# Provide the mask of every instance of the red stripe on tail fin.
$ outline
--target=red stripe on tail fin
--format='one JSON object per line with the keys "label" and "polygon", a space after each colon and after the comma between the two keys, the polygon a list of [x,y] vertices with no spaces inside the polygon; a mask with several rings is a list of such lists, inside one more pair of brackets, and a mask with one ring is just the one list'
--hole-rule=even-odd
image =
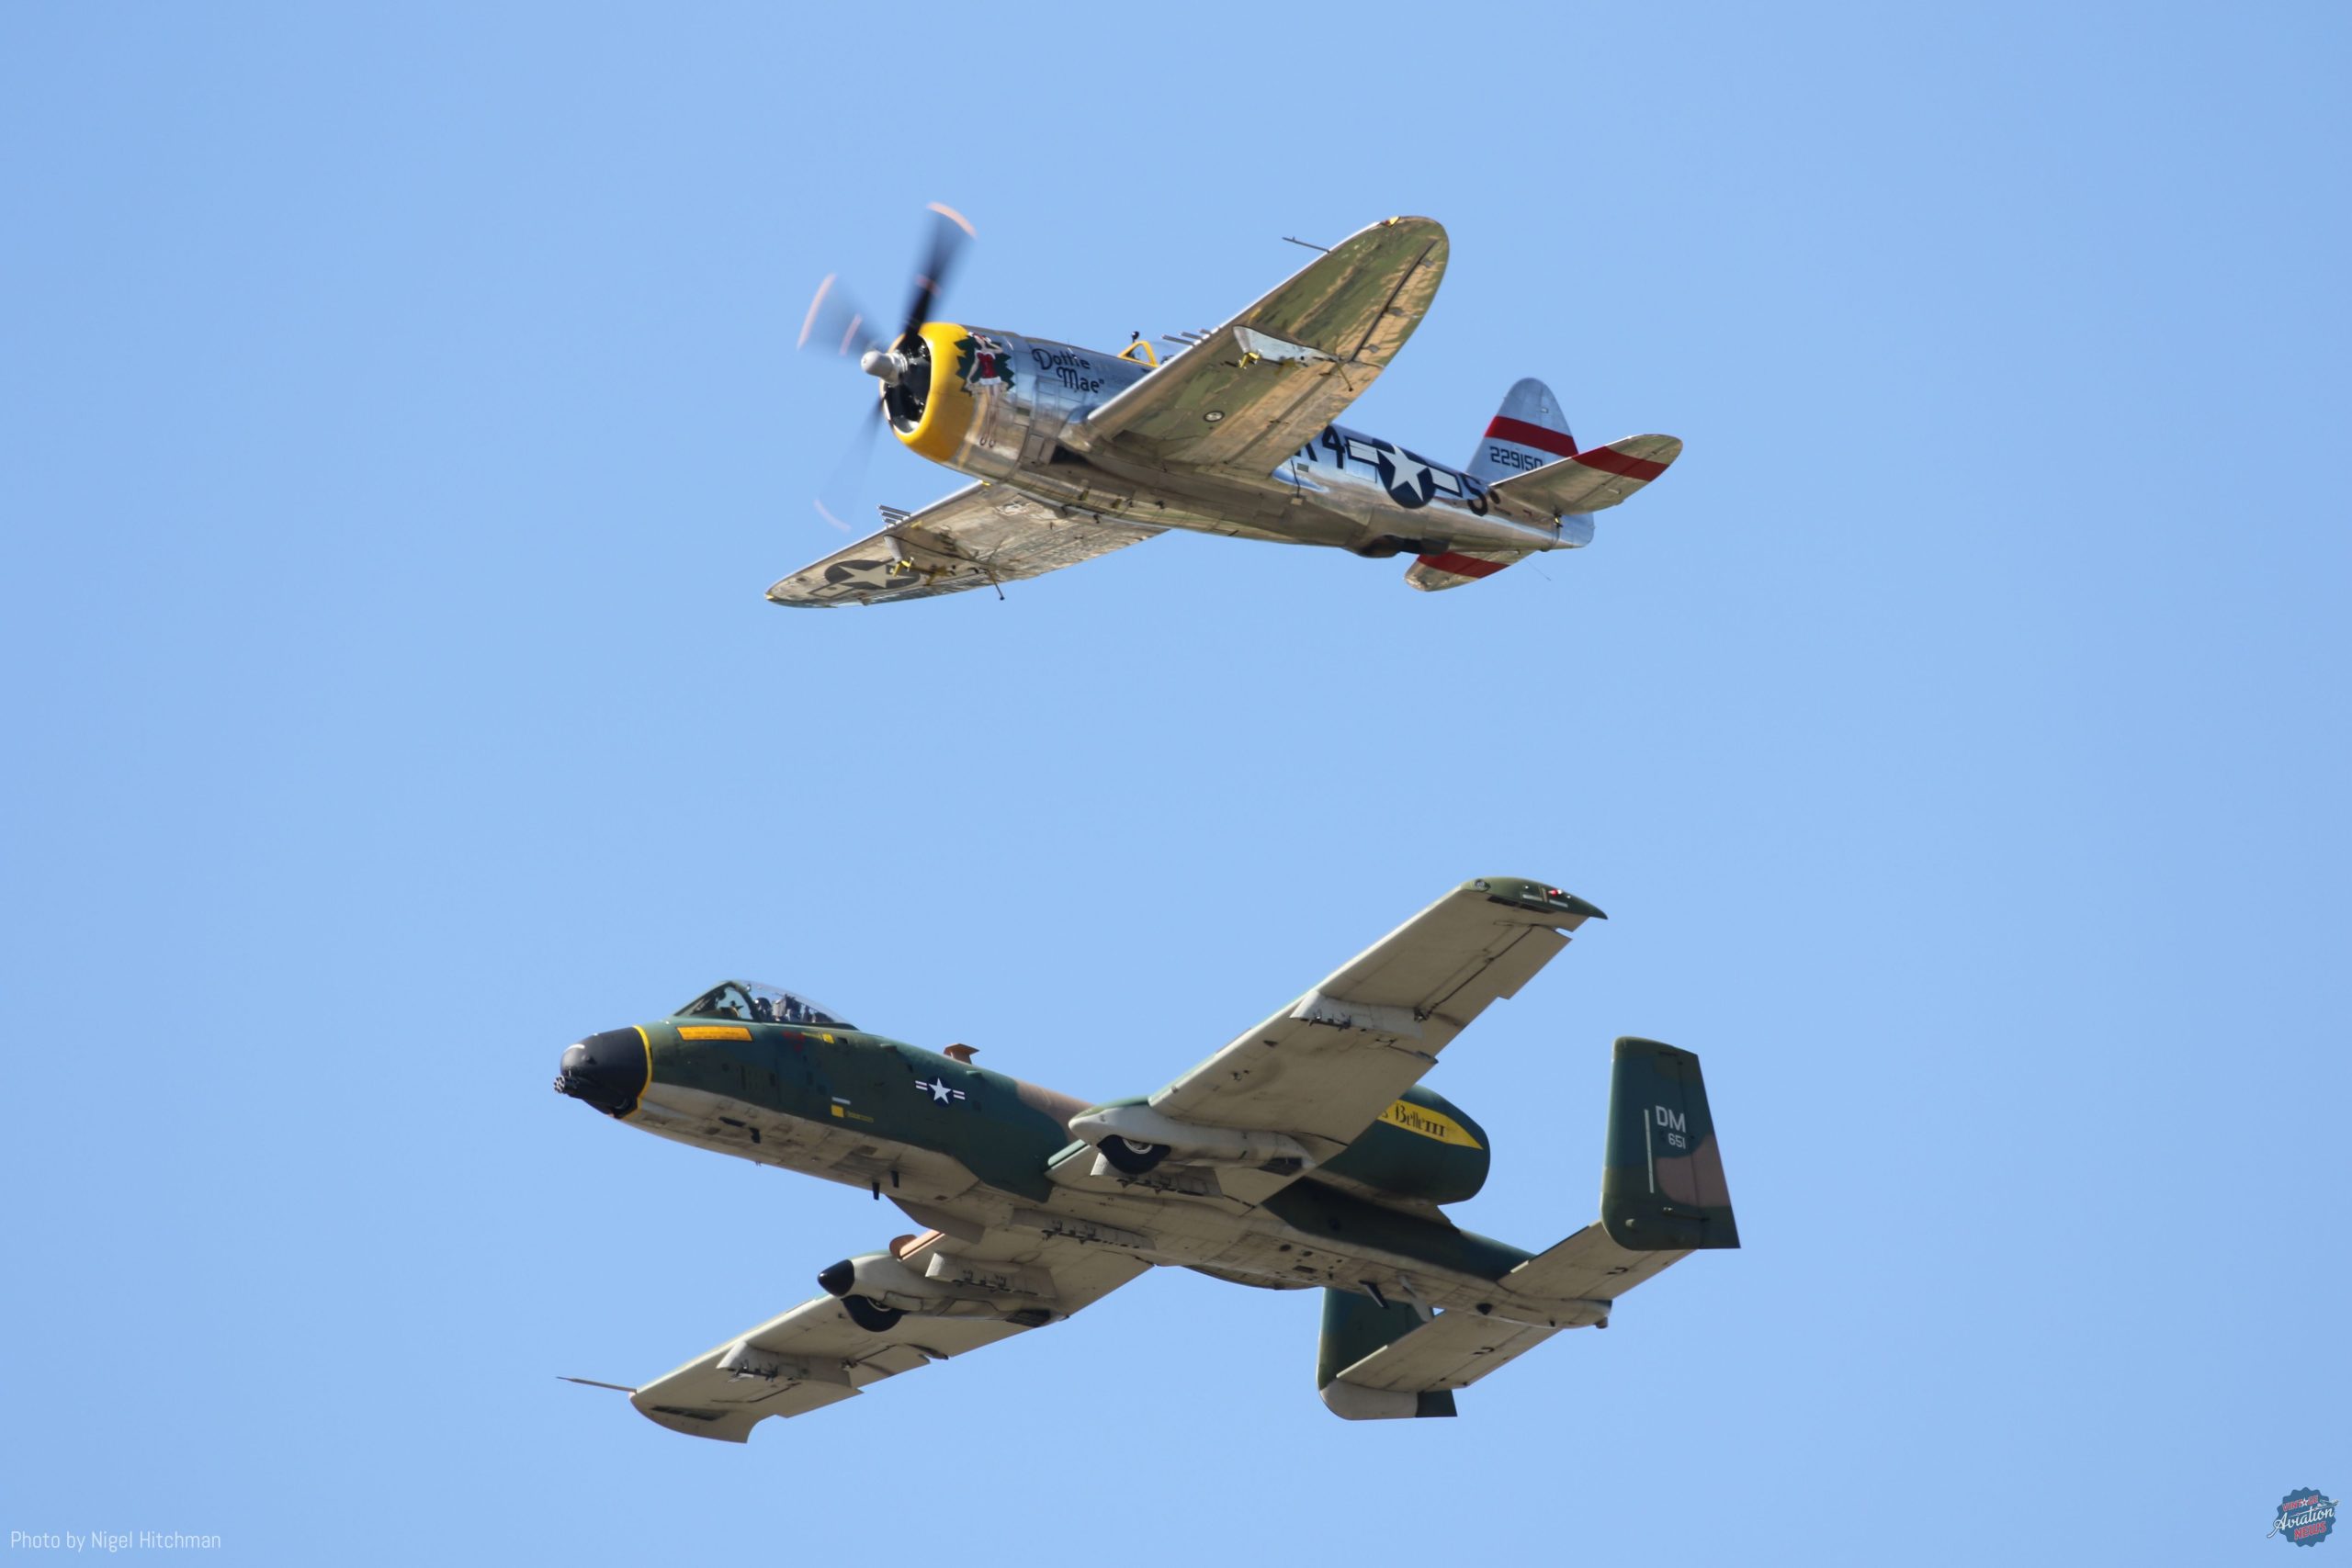
{"label": "red stripe on tail fin", "polygon": [[1498,414],[1490,423],[1486,434],[1490,438],[1502,440],[1548,453],[1557,457],[1572,457],[1578,455],[1578,449],[1571,435],[1563,431],[1555,431],[1530,423]]}

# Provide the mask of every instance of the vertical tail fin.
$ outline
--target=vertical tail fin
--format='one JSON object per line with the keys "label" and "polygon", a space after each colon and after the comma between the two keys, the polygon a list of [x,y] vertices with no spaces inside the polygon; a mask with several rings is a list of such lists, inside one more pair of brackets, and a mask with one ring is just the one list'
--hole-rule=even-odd
{"label": "vertical tail fin", "polygon": [[[1528,377],[1512,385],[1464,469],[1482,484],[1489,485],[1577,454],[1578,449],[1554,393],[1543,380]],[[1527,552],[1457,550],[1419,557],[1407,572],[1408,584],[1421,591],[1440,591],[1495,574]],[[1589,516],[1579,515],[1562,520],[1570,543],[1587,543],[1592,535]]]}
{"label": "vertical tail fin", "polygon": [[1627,1250],[1650,1251],[1737,1247],[1740,1242],[1697,1055],[1660,1043],[1627,1036],[1615,1041],[1607,1152],[1601,1195],[1601,1222],[1611,1240]]}
{"label": "vertical tail fin", "polygon": [[1578,448],[1555,395],[1544,381],[1530,377],[1513,384],[1464,470],[1483,483],[1491,483],[1577,454]]}
{"label": "vertical tail fin", "polygon": [[1323,1401],[1333,1413],[1351,1420],[1404,1417],[1450,1417],[1457,1414],[1451,1389],[1395,1389],[1369,1386],[1341,1378],[1341,1374],[1425,1326],[1423,1315],[1407,1303],[1378,1302],[1352,1292],[1326,1289],[1317,1379]]}

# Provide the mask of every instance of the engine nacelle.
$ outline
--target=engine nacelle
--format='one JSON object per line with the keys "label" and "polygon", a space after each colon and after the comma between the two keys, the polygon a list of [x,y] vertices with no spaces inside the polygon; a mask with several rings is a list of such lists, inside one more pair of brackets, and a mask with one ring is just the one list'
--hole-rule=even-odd
{"label": "engine nacelle", "polygon": [[1323,1169],[1386,1192],[1443,1204],[1464,1201],[1481,1190],[1492,1163],[1486,1130],[1449,1100],[1424,1087],[1410,1088],[1344,1150],[1324,1161]]}

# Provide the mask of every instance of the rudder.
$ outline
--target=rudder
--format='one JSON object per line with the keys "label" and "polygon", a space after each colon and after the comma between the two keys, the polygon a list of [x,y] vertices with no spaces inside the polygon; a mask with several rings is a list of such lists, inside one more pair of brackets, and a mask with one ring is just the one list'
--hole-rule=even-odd
{"label": "rudder", "polygon": [[[1543,380],[1528,377],[1512,385],[1464,468],[1466,475],[1488,486],[1576,455],[1579,451],[1555,395]],[[1419,556],[1407,572],[1408,584],[1420,591],[1441,591],[1490,576],[1522,558],[1528,552],[1510,550],[1453,550]],[[1589,516],[1562,519],[1572,543],[1589,542],[1592,531]]]}

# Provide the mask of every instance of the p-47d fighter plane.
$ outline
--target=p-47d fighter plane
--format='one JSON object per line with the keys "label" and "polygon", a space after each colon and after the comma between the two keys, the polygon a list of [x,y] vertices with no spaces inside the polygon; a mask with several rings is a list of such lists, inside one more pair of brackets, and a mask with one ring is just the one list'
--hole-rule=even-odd
{"label": "p-47d fighter plane", "polygon": [[876,1381],[1058,1321],[1158,1265],[1182,1265],[1238,1284],[1325,1291],[1317,1378],[1326,1405],[1347,1419],[1453,1416],[1455,1393],[1562,1329],[1606,1325],[1621,1295],[1694,1250],[1739,1245],[1697,1056],[1632,1037],[1616,1041],[1599,1221],[1539,1254],[1456,1228],[1441,1207],[1477,1193],[1489,1171],[1488,1135],[1466,1112],[1418,1083],[1453,1040],[1495,999],[1513,996],[1598,908],[1535,881],[1487,877],[1461,885],[1307,992],[1156,1093],[1094,1105],[975,1066],[963,1045],[941,1055],[866,1033],[791,992],[730,981],[662,1021],[594,1034],[564,1051],[557,1089],[623,1121],[683,1143],[871,1190],[926,1229],[819,1271],[822,1293],[629,1393],[649,1418],[686,1434],[741,1442],[763,1417],[797,1416],[856,1394]]}
{"label": "p-47d fighter plane", "polygon": [[[782,605],[875,604],[1031,578],[1180,528],[1261,540],[1339,547],[1367,557],[1414,556],[1406,579],[1416,589],[1442,590],[1490,575],[1530,554],[1589,544],[1593,513],[1614,505],[1662,473],[1682,448],[1677,438],[1648,434],[1579,451],[1550,389],[1532,378],[1514,385],[1462,470],[1333,422],[1385,368],[1428,310],[1446,265],[1448,240],[1430,218],[1396,217],[1351,236],[1219,328],[1194,335],[1164,365],[1142,341],[1117,354],[926,318],[967,224],[935,207],[940,231],[898,335],[866,348],[860,364],[881,383],[882,413],[902,444],[978,481],[914,513],[887,513],[884,531],[781,580],[767,596]],[[826,281],[812,305],[801,341],[853,351],[865,321]]]}

